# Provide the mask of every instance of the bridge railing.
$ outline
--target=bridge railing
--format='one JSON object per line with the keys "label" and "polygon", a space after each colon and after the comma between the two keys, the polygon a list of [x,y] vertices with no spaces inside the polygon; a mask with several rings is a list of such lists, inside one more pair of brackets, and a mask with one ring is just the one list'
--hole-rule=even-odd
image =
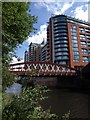
{"label": "bridge railing", "polygon": [[37,76],[42,75],[75,75],[76,74],[76,70],[72,68],[67,67],[63,65],[54,64],[43,62],[25,62],[23,63],[11,64],[9,70],[14,73],[18,74],[31,73],[33,71],[35,71],[36,75],[39,75]]}

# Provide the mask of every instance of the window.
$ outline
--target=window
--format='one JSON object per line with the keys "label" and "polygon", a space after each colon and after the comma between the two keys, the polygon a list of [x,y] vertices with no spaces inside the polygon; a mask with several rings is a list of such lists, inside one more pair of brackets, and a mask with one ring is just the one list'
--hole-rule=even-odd
{"label": "window", "polygon": [[74,55],[74,60],[79,59],[79,56],[78,55]]}
{"label": "window", "polygon": [[81,42],[81,45],[86,45],[86,42]]}
{"label": "window", "polygon": [[79,62],[79,55],[74,55],[74,60],[72,61],[76,62]]}
{"label": "window", "polygon": [[75,55],[79,55],[79,52],[74,51],[73,54]]}
{"label": "window", "polygon": [[72,36],[76,36],[77,34],[74,32],[71,33]]}
{"label": "window", "polygon": [[88,51],[86,49],[82,49],[82,54],[88,54]]}
{"label": "window", "polygon": [[90,29],[85,29],[85,33],[86,32],[90,33]]}
{"label": "window", "polygon": [[60,64],[67,64],[66,61],[62,61],[60,62],[58,63]]}
{"label": "window", "polygon": [[76,33],[76,30],[75,29],[71,29],[72,32]]}
{"label": "window", "polygon": [[80,35],[80,39],[85,40],[86,38],[86,36],[82,34]]}
{"label": "window", "polygon": [[87,43],[88,47],[90,47],[90,42]]}
{"label": "window", "polygon": [[54,56],[63,55],[68,55],[68,52],[59,52],[54,54],[56,55]]}
{"label": "window", "polygon": [[72,36],[73,41],[74,40],[77,40],[77,37],[76,36]]}
{"label": "window", "polygon": [[73,51],[78,51],[78,48],[73,48]]}
{"label": "window", "polygon": [[57,56],[55,60],[60,60],[64,59],[64,60],[68,59],[68,56],[58,56],[58,58]]}
{"label": "window", "polygon": [[90,36],[88,35],[85,37],[90,40]]}
{"label": "window", "polygon": [[78,47],[78,44],[72,44],[73,48]]}
{"label": "window", "polygon": [[72,25],[71,26],[70,25],[71,29],[76,29],[76,26]]}
{"label": "window", "polygon": [[73,40],[72,43],[78,43],[77,40]]}
{"label": "window", "polygon": [[59,48],[54,50],[56,51],[54,52],[64,51],[68,51],[68,49],[66,48]]}
{"label": "window", "polygon": [[67,20],[64,18],[66,17],[56,17],[55,19],[54,17],[54,22],[59,21]]}
{"label": "window", "polygon": [[87,46],[86,42],[81,42],[81,46],[87,47]]}
{"label": "window", "polygon": [[84,56],[82,58],[83,62],[88,62],[88,57]]}
{"label": "window", "polygon": [[75,62],[79,62],[79,59],[74,59],[73,61]]}
{"label": "window", "polygon": [[61,32],[67,32],[67,30],[61,29],[57,30],[54,30],[54,33]]}
{"label": "window", "polygon": [[79,32],[85,32],[85,29],[83,28],[79,28]]}

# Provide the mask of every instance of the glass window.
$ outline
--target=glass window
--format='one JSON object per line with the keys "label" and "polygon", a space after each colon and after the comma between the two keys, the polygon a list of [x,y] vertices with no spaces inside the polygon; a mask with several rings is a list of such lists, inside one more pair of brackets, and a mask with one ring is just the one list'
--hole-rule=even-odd
{"label": "glass window", "polygon": [[54,52],[64,51],[68,51],[68,49],[66,48],[59,48],[54,50],[56,51]]}
{"label": "glass window", "polygon": [[55,19],[54,17],[54,22],[59,21],[66,20],[65,17],[56,17]]}
{"label": "glass window", "polygon": [[82,54],[88,54],[88,51],[86,49],[82,49]]}
{"label": "glass window", "polygon": [[88,62],[88,57],[84,56],[82,58],[83,62]]}
{"label": "glass window", "polygon": [[85,33],[86,32],[90,33],[90,29],[85,29]]}
{"label": "glass window", "polygon": [[76,40],[78,38],[75,36],[71,36],[73,37],[71,38]]}
{"label": "glass window", "polygon": [[87,46],[86,42],[81,42],[81,46],[87,47]]}
{"label": "glass window", "polygon": [[74,51],[73,54],[75,55],[79,55],[79,52]]}
{"label": "glass window", "polygon": [[86,38],[90,38],[90,36],[86,36]]}
{"label": "glass window", "polygon": [[54,30],[54,33],[61,32],[67,32],[67,30],[62,29],[60,30]]}
{"label": "glass window", "polygon": [[61,44],[60,47],[68,47],[68,45],[66,44]]}
{"label": "glass window", "polygon": [[56,55],[54,56],[63,55],[68,55],[68,52],[59,52],[54,54]]}
{"label": "glass window", "polygon": [[78,55],[74,55],[74,59],[79,59],[79,56]]}
{"label": "glass window", "polygon": [[73,47],[78,47],[78,44],[72,44]]}
{"label": "glass window", "polygon": [[74,59],[73,61],[75,62],[79,62],[79,59]]}
{"label": "glass window", "polygon": [[83,62],[88,62],[88,60],[83,60]]}
{"label": "glass window", "polygon": [[74,36],[78,35],[74,32],[71,32],[72,37],[73,36]]}
{"label": "glass window", "polygon": [[68,59],[68,56],[59,56],[54,59],[57,60]]}
{"label": "glass window", "polygon": [[73,48],[73,51],[78,51],[78,48]]}
{"label": "glass window", "polygon": [[86,42],[81,42],[81,45],[86,45]]}
{"label": "glass window", "polygon": [[83,28],[79,28],[79,32],[85,32],[85,29]]}
{"label": "glass window", "polygon": [[66,61],[60,61],[59,64],[66,64]]}
{"label": "glass window", "polygon": [[76,26],[72,25],[71,26],[70,25],[71,29],[76,29]]}
{"label": "glass window", "polygon": [[88,57],[84,56],[81,58],[84,60],[88,60]]}
{"label": "glass window", "polygon": [[76,30],[75,29],[71,29],[72,32],[76,33]]}
{"label": "glass window", "polygon": [[77,40],[73,40],[72,43],[78,43]]}
{"label": "glass window", "polygon": [[87,43],[88,47],[90,47],[90,42]]}

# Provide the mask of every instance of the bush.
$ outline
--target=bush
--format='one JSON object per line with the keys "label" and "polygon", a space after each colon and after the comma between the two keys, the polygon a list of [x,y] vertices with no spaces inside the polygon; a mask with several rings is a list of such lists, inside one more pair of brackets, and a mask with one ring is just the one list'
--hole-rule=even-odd
{"label": "bush", "polygon": [[15,75],[9,72],[11,71],[8,70],[8,66],[4,66],[3,64],[2,73],[2,80],[3,78],[2,83],[2,90],[5,91],[7,87],[8,87],[14,83],[14,81]]}
{"label": "bush", "polygon": [[38,120],[36,119],[41,120],[56,120],[58,118],[55,114],[51,114],[50,111],[51,110],[48,110],[44,111],[40,105],[39,106],[38,101],[43,100],[46,98],[42,95],[46,92],[47,92],[46,88],[44,87],[36,86],[35,88],[31,88],[29,89],[23,88],[22,93],[19,95],[13,95],[11,101],[4,107],[2,116],[3,120]]}

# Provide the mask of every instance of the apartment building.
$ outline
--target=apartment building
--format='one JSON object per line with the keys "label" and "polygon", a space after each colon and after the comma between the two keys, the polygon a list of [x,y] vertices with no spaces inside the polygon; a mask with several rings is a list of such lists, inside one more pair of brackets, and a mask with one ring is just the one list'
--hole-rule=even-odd
{"label": "apartment building", "polygon": [[29,51],[26,50],[24,54],[24,62],[28,62],[29,60]]}
{"label": "apartment building", "polygon": [[46,46],[47,52],[47,60],[45,61],[48,61],[52,63],[61,64],[75,68],[73,67],[80,67],[85,66],[89,61],[90,63],[90,23],[80,20],[77,19],[69,16],[63,15],[55,15],[57,16],[52,16],[49,20],[47,30],[47,48]]}
{"label": "apartment building", "polygon": [[37,62],[41,61],[41,45],[36,43],[30,43],[28,51],[25,51],[24,57],[24,61],[27,62]]}

